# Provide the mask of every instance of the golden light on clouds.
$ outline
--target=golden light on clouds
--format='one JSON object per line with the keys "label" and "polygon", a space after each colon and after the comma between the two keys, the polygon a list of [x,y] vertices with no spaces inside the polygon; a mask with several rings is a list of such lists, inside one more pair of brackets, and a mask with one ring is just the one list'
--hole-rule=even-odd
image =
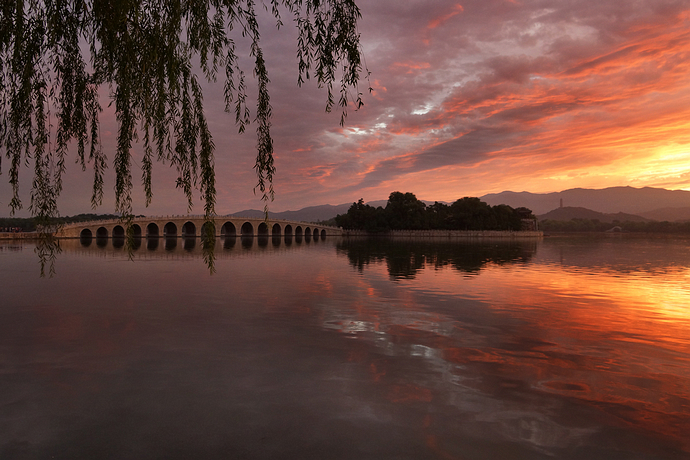
{"label": "golden light on clouds", "polygon": [[[549,0],[537,3],[501,0],[429,1],[358,0],[363,15],[359,25],[369,78],[360,87],[365,105],[357,110],[351,103],[344,128],[335,113],[324,114],[323,89],[307,84],[297,89],[295,82],[294,42],[275,30],[263,31],[264,53],[271,77],[272,131],[276,153],[276,201],[271,204],[273,210],[299,209],[306,206],[386,199],[392,190],[412,191],[422,200],[448,200],[509,190],[542,193],[580,187],[649,186],[673,189],[690,188],[690,168],[686,167],[690,144],[690,8],[685,2],[661,3],[655,0],[605,2],[590,0],[572,3]],[[212,109],[208,115],[218,150],[216,160],[219,196],[229,197],[218,204],[222,213],[258,206],[251,166],[256,145],[251,126],[245,136],[235,136],[232,117],[224,113],[220,89],[209,86],[206,97]],[[65,202],[79,213],[88,210],[88,199],[67,187]],[[180,209],[173,192],[153,204],[174,214]],[[102,132],[118,132],[113,120],[102,127]],[[170,174],[155,176],[168,181]],[[79,178],[68,183],[86,182]]]}

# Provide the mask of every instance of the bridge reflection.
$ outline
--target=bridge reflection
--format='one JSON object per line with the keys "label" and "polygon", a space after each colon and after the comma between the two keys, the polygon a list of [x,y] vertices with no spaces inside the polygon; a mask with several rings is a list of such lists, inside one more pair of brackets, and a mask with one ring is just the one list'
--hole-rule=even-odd
{"label": "bridge reflection", "polygon": [[[317,233],[316,236],[307,234],[287,235],[264,235],[254,236],[248,235],[216,237],[214,243],[216,248],[231,249],[238,247],[248,249],[256,246],[260,248],[271,246],[276,247],[315,243],[326,240],[326,235]],[[175,251],[179,248],[189,253],[201,249],[207,240],[205,237],[187,236],[164,236],[160,237],[135,235],[132,239],[132,250],[137,251]],[[96,234],[96,238],[89,234],[84,234],[79,237],[79,246],[83,248],[105,248],[110,246],[114,249],[124,249],[128,238],[123,234],[118,234],[111,237]]]}

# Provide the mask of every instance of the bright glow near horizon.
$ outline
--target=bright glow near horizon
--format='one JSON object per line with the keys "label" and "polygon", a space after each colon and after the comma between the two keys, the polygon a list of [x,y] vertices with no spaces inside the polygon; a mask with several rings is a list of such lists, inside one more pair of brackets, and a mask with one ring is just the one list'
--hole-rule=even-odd
{"label": "bright glow near horizon", "polygon": [[[575,3],[492,0],[473,0],[460,3],[443,0],[359,0],[362,16],[360,30],[373,93],[367,94],[367,81],[361,84],[365,105],[359,112],[350,108],[344,129],[338,125],[339,113],[324,114],[325,94],[311,83],[296,88],[295,35],[288,24],[277,32],[270,21],[264,24],[262,41],[271,79],[271,100],[274,110],[273,131],[276,154],[276,201],[269,206],[276,211],[319,205],[386,199],[392,190],[411,191],[424,200],[452,201],[463,196],[475,196],[507,190],[543,193],[578,187],[645,186],[690,190],[690,2],[662,3],[656,0],[606,2],[587,0]],[[206,102],[215,144],[219,214],[263,206],[253,192],[254,128],[237,137],[232,117],[222,111],[222,84],[207,86]],[[152,207],[146,210],[140,190],[135,195],[134,212],[150,214],[184,213],[186,209],[184,197],[174,186],[175,173],[159,163],[154,169],[154,199]],[[91,174],[71,165],[60,205],[63,214],[89,212]],[[110,114],[103,113],[103,142],[112,148],[117,129]],[[9,190],[5,163],[0,188],[0,215],[8,214]],[[114,199],[112,169],[107,177],[105,202],[96,212],[112,212]],[[22,197],[28,209],[31,171],[22,171]]]}

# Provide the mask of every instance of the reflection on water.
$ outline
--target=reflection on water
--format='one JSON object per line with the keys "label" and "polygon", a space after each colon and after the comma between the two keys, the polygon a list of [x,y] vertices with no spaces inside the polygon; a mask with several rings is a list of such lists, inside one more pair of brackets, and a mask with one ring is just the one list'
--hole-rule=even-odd
{"label": "reflection on water", "polygon": [[[311,243],[316,244],[320,241],[326,241],[327,236],[319,236],[315,237],[298,235],[272,236],[262,235],[260,236],[237,236],[217,238],[211,246],[226,249],[232,249],[239,243],[242,248],[250,249],[254,246],[264,248],[270,245],[276,248],[292,246],[293,241],[298,245]],[[139,236],[132,239],[133,256],[154,253],[160,249],[175,253],[180,244],[184,251],[193,255],[203,254],[204,242],[203,238],[183,236],[179,237],[143,237]],[[115,254],[119,253],[126,249],[126,237],[95,237],[96,248]],[[93,249],[94,237],[86,236],[78,239],[68,240],[62,240],[61,245],[75,251]]]}
{"label": "reflection on water", "polygon": [[127,249],[108,242],[104,245],[65,241],[54,279],[37,278],[32,249],[0,251],[0,275],[5,282],[0,313],[0,458],[186,458],[549,459],[688,459],[690,455],[690,251],[688,241],[665,239],[547,239],[537,242],[492,242],[450,243],[233,237],[216,242],[216,273],[210,276],[204,266],[202,242],[146,240],[128,256]]}
{"label": "reflection on water", "polygon": [[491,264],[527,263],[536,251],[537,240],[476,240],[471,243],[454,241],[447,239],[396,240],[383,238],[373,238],[364,240],[345,239],[337,245],[338,251],[346,254],[352,266],[361,271],[368,265],[377,262],[385,262],[391,277],[414,278],[416,273],[427,268],[439,269],[448,266],[469,274],[476,274],[485,266]]}

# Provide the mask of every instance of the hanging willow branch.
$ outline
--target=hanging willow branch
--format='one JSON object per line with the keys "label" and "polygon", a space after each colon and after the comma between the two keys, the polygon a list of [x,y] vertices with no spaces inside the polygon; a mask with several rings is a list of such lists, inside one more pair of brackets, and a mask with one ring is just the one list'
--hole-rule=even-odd
{"label": "hanging willow branch", "polygon": [[[215,82],[220,69],[225,70],[224,92],[227,111],[234,112],[237,128],[242,133],[250,122],[244,71],[240,68],[232,33],[235,29],[249,40],[258,92],[255,116],[257,139],[256,175],[258,188],[264,200],[272,200],[274,167],[268,73],[260,42],[259,24],[253,0],[5,0],[0,7],[0,174],[3,156],[9,161],[8,176],[14,193],[9,203],[12,213],[23,207],[19,197],[20,171],[22,163],[35,165],[30,208],[40,225],[48,226],[59,214],[57,207],[69,145],[76,141],[76,160],[84,169],[90,164],[94,173],[92,207],[102,204],[104,171],[110,155],[115,173],[115,209],[125,218],[132,215],[132,147],[142,139],[141,175],[147,207],[153,197],[151,184],[154,160],[169,162],[178,172],[177,186],[184,191],[191,209],[195,190],[199,190],[209,222],[215,213],[214,143],[203,109],[203,99],[197,71],[209,82]],[[336,103],[332,85],[340,77],[338,106],[342,109],[342,124],[351,101],[357,109],[363,104],[357,86],[362,69],[357,21],[361,14],[353,0],[271,0],[265,7],[282,26],[281,10],[292,17],[298,29],[297,56],[299,86],[314,73],[319,86],[327,89],[326,111],[330,111]],[[99,115],[102,110],[98,97],[101,88],[108,88],[118,125],[116,150],[106,156],[99,139]],[[352,89],[357,96],[354,101],[347,100]]]}

